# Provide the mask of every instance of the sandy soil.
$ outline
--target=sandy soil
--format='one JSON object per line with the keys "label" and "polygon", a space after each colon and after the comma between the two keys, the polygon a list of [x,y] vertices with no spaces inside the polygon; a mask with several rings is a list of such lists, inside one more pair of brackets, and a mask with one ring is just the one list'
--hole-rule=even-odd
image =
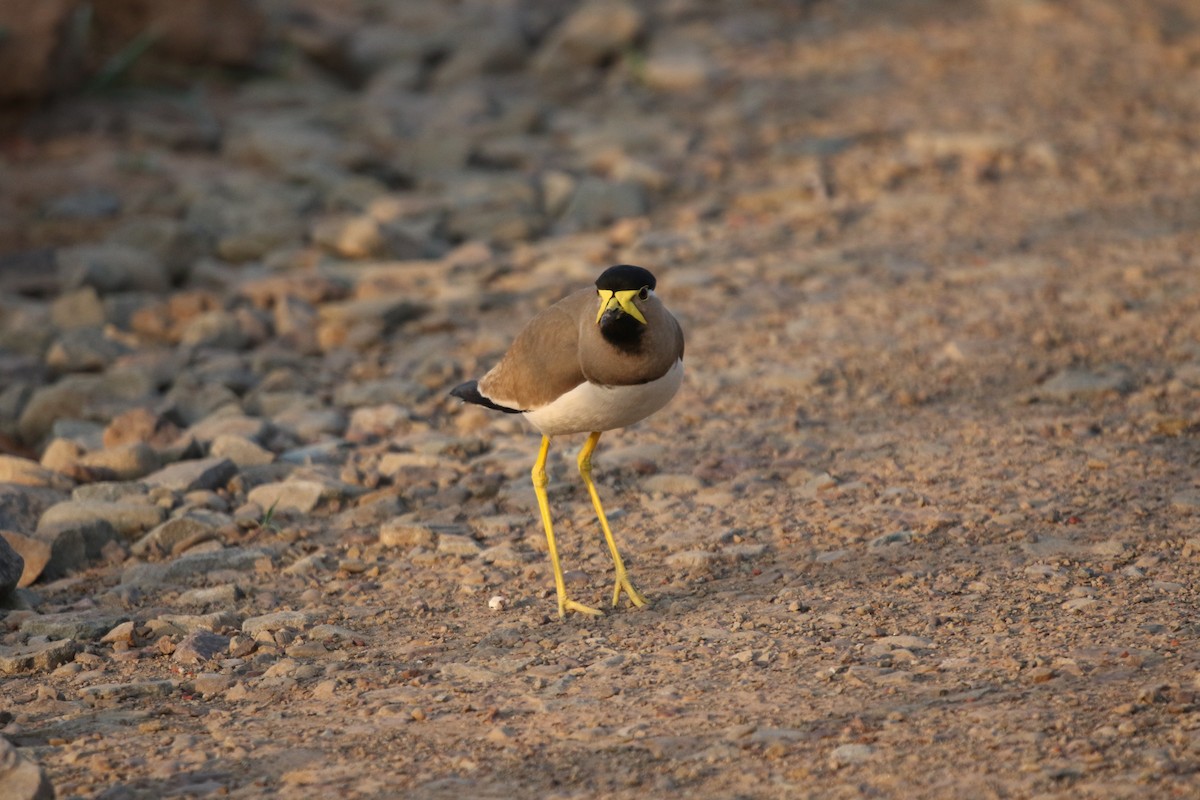
{"label": "sandy soil", "polygon": [[[711,170],[695,188],[681,186],[642,220],[595,234],[521,244],[498,271],[484,264],[444,274],[484,293],[435,302],[434,314],[372,352],[379,365],[415,346],[436,354],[420,380],[445,389],[486,369],[528,316],[614,262],[647,265],[688,332],[687,383],[666,412],[601,440],[595,471],[631,574],[653,605],[560,622],[528,477],[538,439],[517,421],[432,396],[407,435],[359,448],[342,480],[361,483],[386,453],[408,453],[401,523],[380,543],[380,523],[353,525],[336,509],[247,530],[225,544],[268,549],[253,571],[195,576],[192,586],[237,584],[241,619],[290,608],[303,615],[236,663],[182,666],[139,638],[135,658],[92,644],[77,668],[5,678],[0,695],[15,717],[6,734],[41,761],[61,797],[789,797],[1195,797],[1200,756],[1197,594],[1200,576],[1200,156],[1200,19],[1180,3],[809,3],[789,19],[795,34],[719,50],[718,104],[677,97],[665,112],[707,131],[703,152],[686,167]],[[574,467],[575,440],[555,445],[551,493],[571,589],[582,602],[602,603],[610,592],[611,565]],[[46,612],[73,609],[122,573],[116,564],[39,588]],[[167,591],[133,613],[141,621],[175,610]],[[331,381],[365,367],[332,363]]]}

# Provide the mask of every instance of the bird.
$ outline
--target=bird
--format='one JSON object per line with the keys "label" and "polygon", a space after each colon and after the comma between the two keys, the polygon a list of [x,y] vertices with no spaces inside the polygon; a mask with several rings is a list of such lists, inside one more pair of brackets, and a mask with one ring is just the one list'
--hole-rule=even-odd
{"label": "bird", "polygon": [[593,288],[581,288],[541,311],[519,332],[504,355],[483,377],[460,384],[449,393],[466,402],[502,412],[522,415],[541,435],[541,444],[531,475],[553,569],[559,617],[564,619],[569,611],[596,617],[604,612],[567,596],[546,490],[546,463],[552,438],[575,434],[588,434],[576,460],[586,487],[616,569],[612,605],[617,608],[623,591],[635,607],[649,603],[630,581],[592,477],[592,457],[602,433],[632,425],[665,407],[679,390],[683,379],[684,334],[679,323],[656,294],[657,280],[648,269],[623,263],[602,271]]}

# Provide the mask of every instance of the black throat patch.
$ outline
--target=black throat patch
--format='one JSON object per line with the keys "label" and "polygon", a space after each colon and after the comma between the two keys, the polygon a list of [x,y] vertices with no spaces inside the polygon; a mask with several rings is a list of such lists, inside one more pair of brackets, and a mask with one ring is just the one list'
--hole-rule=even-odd
{"label": "black throat patch", "polygon": [[621,311],[613,309],[605,312],[601,317],[599,325],[601,333],[605,340],[621,351],[629,353],[636,353],[641,352],[646,326],[633,317]]}

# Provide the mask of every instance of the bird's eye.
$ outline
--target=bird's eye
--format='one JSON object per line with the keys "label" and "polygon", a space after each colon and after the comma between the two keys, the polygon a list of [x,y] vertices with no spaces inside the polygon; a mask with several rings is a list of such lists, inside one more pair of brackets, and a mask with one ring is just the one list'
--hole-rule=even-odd
{"label": "bird's eye", "polygon": [[650,292],[649,287],[644,286],[639,290],[638,296],[640,300],[647,300]]}

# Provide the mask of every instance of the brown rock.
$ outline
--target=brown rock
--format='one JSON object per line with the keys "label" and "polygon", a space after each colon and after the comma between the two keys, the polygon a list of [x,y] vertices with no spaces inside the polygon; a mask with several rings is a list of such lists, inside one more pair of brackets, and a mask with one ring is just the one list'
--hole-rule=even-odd
{"label": "brown rock", "polygon": [[69,86],[81,75],[83,59],[82,42],[72,40],[70,34],[72,23],[84,10],[76,0],[6,0],[0,7],[0,29],[7,33],[0,51],[0,100],[30,100],[46,96]]}
{"label": "brown rock", "polygon": [[105,448],[111,448],[136,442],[142,442],[158,447],[166,446],[176,439],[180,433],[179,428],[168,420],[144,408],[135,408],[114,417],[104,431],[103,440]]}
{"label": "brown rock", "polygon": [[14,531],[2,530],[0,535],[16,553],[24,559],[24,567],[16,586],[23,588],[32,584],[42,573],[51,557],[52,549],[49,543]]}

